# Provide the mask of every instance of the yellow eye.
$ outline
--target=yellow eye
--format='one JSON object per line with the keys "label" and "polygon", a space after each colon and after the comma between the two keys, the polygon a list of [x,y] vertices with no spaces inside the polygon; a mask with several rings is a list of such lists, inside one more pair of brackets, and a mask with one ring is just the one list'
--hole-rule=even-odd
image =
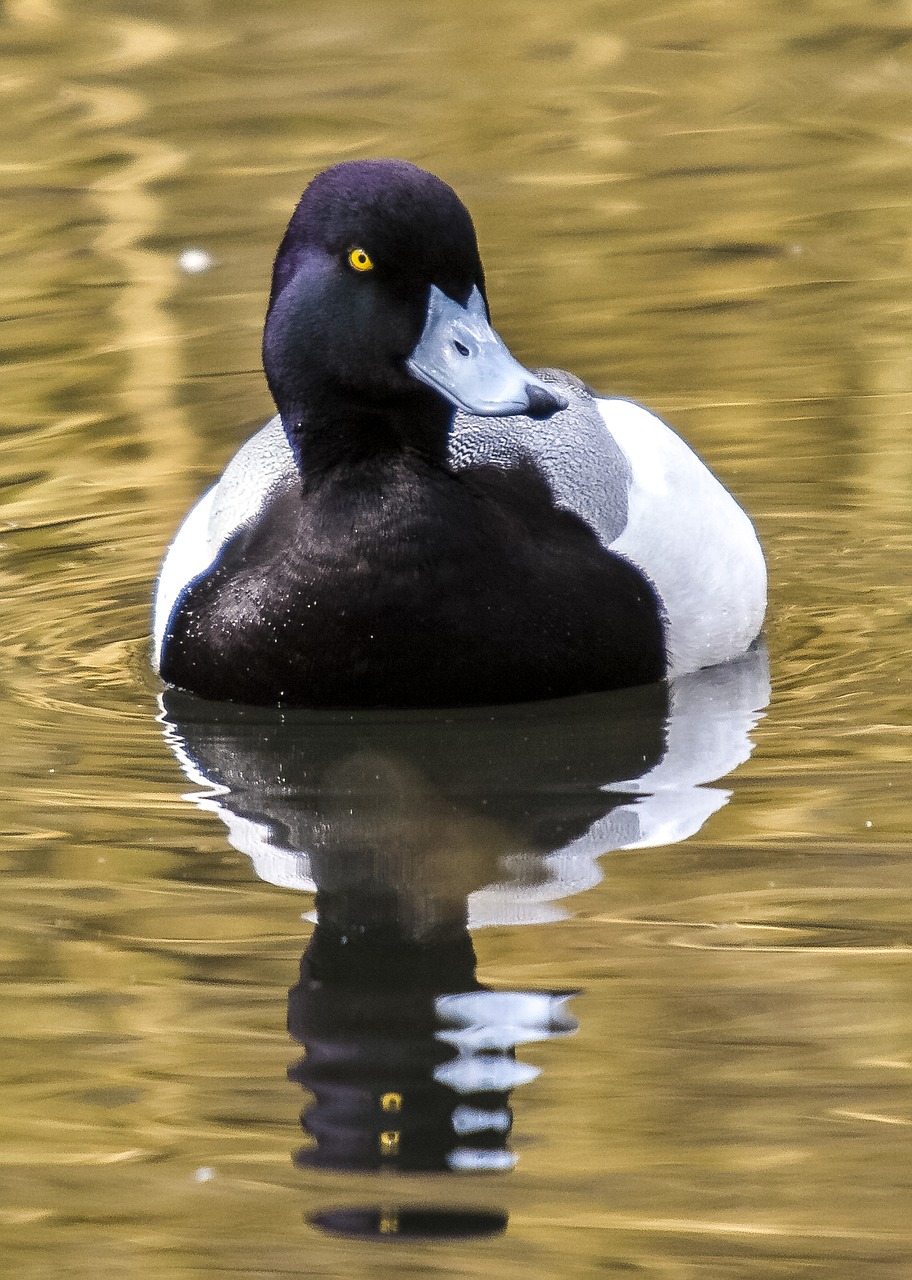
{"label": "yellow eye", "polygon": [[373,269],[374,263],[366,251],[361,248],[357,247],[351,250],[348,255],[348,261],[352,268],[359,272],[366,272]]}

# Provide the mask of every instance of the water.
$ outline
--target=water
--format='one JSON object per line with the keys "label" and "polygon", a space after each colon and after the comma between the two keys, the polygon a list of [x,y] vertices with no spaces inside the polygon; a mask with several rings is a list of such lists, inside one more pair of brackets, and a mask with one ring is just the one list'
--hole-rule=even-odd
{"label": "water", "polygon": [[[231,5],[8,0],[3,10],[3,232],[2,699],[4,756],[0,1253],[5,1274],[27,1277],[521,1276],[906,1277],[910,1272],[910,703],[909,198],[912,12],[899,0],[867,5],[540,3]],[[768,701],[763,653],[718,684],[452,717],[218,717],[159,691],[147,668],[148,599],[159,556],[182,513],[269,406],[257,353],[271,255],[300,187],[319,166],[354,155],[405,155],[453,182],[476,216],[496,325],[522,361],[564,365],[602,389],[639,399],[672,420],[754,515],[771,568]]]}

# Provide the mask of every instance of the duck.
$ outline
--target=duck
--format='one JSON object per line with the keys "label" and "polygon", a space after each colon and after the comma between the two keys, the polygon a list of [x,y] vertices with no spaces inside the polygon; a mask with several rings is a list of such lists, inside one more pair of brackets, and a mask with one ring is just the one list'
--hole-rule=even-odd
{"label": "duck", "polygon": [[153,604],[152,666],[165,683],[208,699],[263,705],[323,708],[467,706],[552,699],[667,680],[738,658],[761,633],[766,604],[766,564],[754,527],[736,500],[673,429],[636,402],[601,395],[563,369],[525,369],[493,329],[474,224],[463,202],[443,180],[407,161],[365,159],[335,164],[309,182],[293,213],[276,254],[263,334],[263,366],[277,414],[236,452],[217,481],[192,507],[163,557]]}

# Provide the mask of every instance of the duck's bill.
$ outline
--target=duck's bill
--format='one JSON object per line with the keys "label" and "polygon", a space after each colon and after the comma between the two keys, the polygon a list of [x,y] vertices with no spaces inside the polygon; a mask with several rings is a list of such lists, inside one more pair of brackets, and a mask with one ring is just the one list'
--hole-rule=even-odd
{"label": "duck's bill", "polygon": [[406,362],[406,367],[413,376],[439,392],[455,405],[471,414],[486,416],[526,415],[535,418],[546,418],[567,407],[567,400],[516,361],[488,322],[484,301],[478,289],[474,287],[465,308],[434,285],[430,288],[425,325],[419,340]]}

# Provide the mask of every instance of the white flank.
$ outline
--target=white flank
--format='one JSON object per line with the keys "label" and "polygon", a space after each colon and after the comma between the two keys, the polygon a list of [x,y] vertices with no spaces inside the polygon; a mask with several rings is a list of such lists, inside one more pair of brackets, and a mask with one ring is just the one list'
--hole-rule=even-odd
{"label": "white flank", "polygon": [[165,555],[158,578],[153,609],[153,669],[159,673],[163,643],[171,614],[181,594],[190,583],[215,563],[225,544],[239,529],[253,521],[279,487],[296,474],[293,456],[277,415],[242,446],[229,462],[218,482],[200,498],[183,521]]}
{"label": "white flank", "polygon": [[634,479],[628,497],[628,523],[611,548],[643,570],[655,587],[667,613],[668,675],[673,677],[729,660],[743,653],[761,630],[766,604],[766,571],[762,551],[750,520],[729,493],[688,446],[666,424],[643,408],[626,400],[597,400],[604,423],[630,463]]}

